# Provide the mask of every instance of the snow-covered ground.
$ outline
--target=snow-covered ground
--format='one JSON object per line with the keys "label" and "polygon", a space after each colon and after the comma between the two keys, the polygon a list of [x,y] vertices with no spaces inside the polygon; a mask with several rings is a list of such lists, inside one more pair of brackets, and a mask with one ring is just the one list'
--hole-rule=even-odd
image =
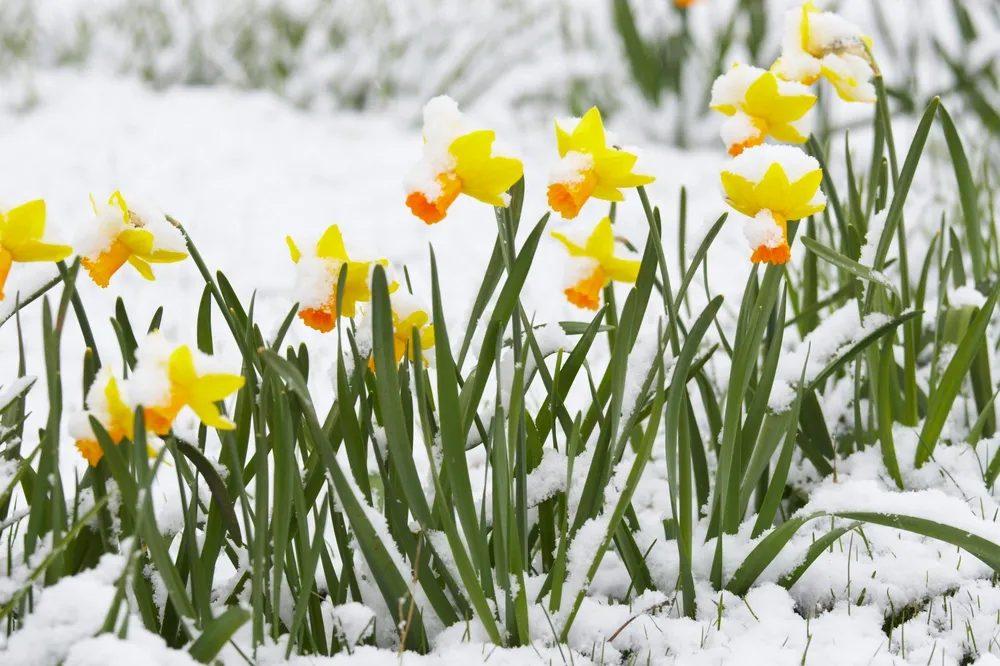
{"label": "snow-covered ground", "polygon": [[[314,239],[331,223],[339,223],[352,258],[388,257],[398,273],[408,267],[416,294],[430,300],[428,245],[437,254],[448,323],[456,332],[464,326],[497,232],[491,208],[462,197],[441,224],[425,227],[404,205],[403,177],[420,155],[421,139],[408,114],[297,109],[273,93],[239,91],[219,86],[154,91],[136,81],[91,71],[45,70],[31,74],[33,108],[27,113],[1,98],[0,127],[0,196],[4,208],[38,197],[48,203],[50,233],[68,240],[91,215],[89,194],[100,200],[116,189],[144,196],[184,223],[211,269],[224,271],[245,303],[256,290],[256,317],[266,335],[275,330],[293,303],[294,272],[283,238]],[[885,527],[870,526],[833,544],[788,592],[774,584],[800,561],[811,542],[829,528],[831,518],[822,518],[796,536],[745,599],[699,587],[697,620],[679,618],[671,597],[650,591],[626,605],[603,601],[625,596],[630,579],[617,557],[608,554],[570,635],[570,644],[556,647],[542,607],[531,607],[534,648],[494,649],[478,622],[449,628],[436,637],[433,655],[420,656],[366,647],[333,658],[293,657],[294,666],[501,664],[676,664],[687,666],[965,664],[1000,666],[1000,595],[989,566],[955,548]],[[870,450],[840,461],[836,477],[818,480],[807,464],[795,468],[789,485],[809,491],[808,511],[893,510],[940,520],[1000,543],[1000,503],[981,478],[1000,441],[984,441],[978,446],[941,449],[935,461],[918,471],[904,464],[905,496],[895,492],[876,451]],[[64,664],[76,666],[194,663],[133,622],[125,641],[106,634],[95,638],[113,591],[125,559],[108,556],[98,568],[43,591],[27,624],[0,647],[0,664]],[[123,270],[105,291],[83,278],[78,283],[103,357],[116,360],[118,345],[109,321],[117,295],[123,298],[136,329],[143,329],[159,305],[165,306],[162,331],[179,342],[195,341],[195,310],[205,284],[192,262],[157,267],[155,284]],[[688,251],[693,250],[708,226],[725,210],[717,175],[726,158],[719,146],[689,152],[647,140],[647,129],[628,124],[611,125],[625,143],[642,145],[642,169],[657,176],[649,197],[663,212],[665,238],[676,239],[680,188],[687,190]],[[557,156],[551,123],[528,122],[480,103],[469,121],[489,126],[524,158],[527,193],[519,240],[546,211],[544,185]],[[674,589],[678,570],[676,547],[662,538],[669,505],[663,447],[658,448],[633,501],[643,529],[636,537],[658,589]],[[561,245],[545,235],[521,299],[537,323],[589,320],[589,314],[569,306],[562,293],[566,259]],[[725,297],[723,322],[733,319],[751,265],[740,223],[726,224],[709,253],[709,290]],[[922,166],[906,214],[916,240],[935,225],[953,182],[950,167],[928,162]],[[311,388],[322,406],[335,395],[328,371],[336,355],[335,343],[295,322],[287,342],[308,342],[312,359]],[[81,408],[82,340],[73,324],[62,342],[67,411]],[[21,316],[29,374],[42,375],[41,314],[37,303]],[[616,231],[642,248],[648,227],[632,192],[618,211]],[[7,287],[8,295],[30,290],[53,274],[51,266],[16,266]],[[0,330],[0,384],[16,375],[16,331],[11,321]],[[748,526],[726,541],[726,574],[730,576],[753,546]],[[917,434],[898,427],[896,438],[900,461],[913,461]],[[573,224],[551,219],[548,229],[590,225],[607,211],[592,203]],[[41,385],[31,394],[29,432],[41,425],[46,409]],[[886,628],[885,616],[930,599],[931,605],[896,627]],[[84,467],[68,434],[63,437],[62,466],[67,472]],[[695,571],[706,581],[712,559],[711,545],[695,547]],[[258,650],[256,664],[279,664],[285,651],[281,645]],[[238,351],[219,334],[217,350],[230,365],[238,364]],[[897,126],[896,145],[907,146],[911,123]],[[169,521],[172,498],[166,489],[157,509]],[[227,666],[246,662],[230,647],[222,653]],[[676,280],[680,247],[666,257]],[[695,305],[706,301],[700,280],[692,288]],[[236,642],[249,646],[249,627],[244,627]],[[0,302],[0,319],[13,301]],[[194,427],[193,416],[178,429]]]}

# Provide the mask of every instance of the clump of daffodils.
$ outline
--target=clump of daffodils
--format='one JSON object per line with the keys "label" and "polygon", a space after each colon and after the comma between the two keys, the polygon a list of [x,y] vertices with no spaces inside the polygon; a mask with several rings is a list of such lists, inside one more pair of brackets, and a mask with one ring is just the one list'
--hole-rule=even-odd
{"label": "clump of daffodils", "polygon": [[726,73],[717,78],[712,87],[711,108],[728,116],[721,129],[722,138],[731,156],[739,155],[744,149],[764,143],[766,137],[770,136],[779,141],[801,144],[806,142],[809,132],[809,121],[807,114],[818,98],[802,83],[781,80],[772,72],[748,65],[736,64]]}
{"label": "clump of daffodils", "polygon": [[495,152],[494,144],[496,137],[492,130],[464,131],[463,118],[456,102],[448,96],[439,96],[429,101],[424,108],[423,156],[403,183],[407,194],[406,203],[413,214],[429,225],[443,220],[454,201],[463,194],[496,207],[506,207],[509,203],[507,192],[523,175],[523,163],[518,159]]}
{"label": "clump of daffodils", "polygon": [[179,262],[188,257],[185,240],[182,233],[168,221],[163,213],[141,202],[135,201],[127,202],[120,192],[116,191],[109,198],[107,204],[99,205],[91,198],[94,214],[92,221],[80,229],[75,245],[83,266],[96,284],[103,288],[108,286],[112,277],[128,262],[144,279],[152,281],[155,277],[150,264]]}
{"label": "clump of daffodils", "polygon": [[[307,326],[324,333],[335,329],[337,318],[337,301],[338,281],[342,268],[346,266],[347,270],[340,308],[342,316],[350,318],[356,316],[358,304],[371,300],[371,275],[375,264],[388,266],[387,260],[367,261],[354,261],[349,258],[338,225],[331,225],[307,255],[301,251],[290,236],[286,238],[292,260],[296,265],[296,297],[300,305],[299,316]],[[398,285],[394,282],[389,285],[389,291],[394,292]]]}
{"label": "clump of daffodils", "polygon": [[66,245],[53,244],[44,241],[46,214],[46,206],[44,200],[34,200],[5,211],[0,211],[0,300],[4,299],[4,286],[14,263],[43,262],[61,261],[72,253],[72,248]]}
{"label": "clump of daffodils", "polygon": [[749,149],[734,159],[720,174],[728,205],[749,218],[743,230],[753,251],[751,260],[755,263],[785,264],[790,258],[790,248],[788,242],[787,223],[818,213],[825,209],[826,199],[820,189],[823,174],[818,162],[798,148],[787,146],[760,145]]}
{"label": "clump of daffodils", "polygon": [[596,226],[587,238],[581,243],[560,232],[551,232],[552,236],[563,244],[571,257],[569,273],[567,277],[567,286],[564,291],[568,301],[578,307],[597,311],[600,305],[602,290],[614,281],[625,283],[634,283],[637,279],[640,266],[640,261],[615,256],[615,242],[610,219],[605,217]]}
{"label": "clump of daffodils", "polygon": [[783,79],[810,85],[822,77],[829,81],[843,100],[872,103],[876,101],[875,89],[871,82],[874,72],[870,57],[871,39],[862,32],[860,28],[835,13],[822,11],[811,1],[786,13],[781,57],[772,65],[772,70]]}
{"label": "clump of daffodils", "polygon": [[[154,332],[149,335],[137,351],[138,364],[130,380],[119,380],[108,366],[101,367],[85,396],[85,411],[77,414],[70,420],[70,433],[76,440],[76,447],[91,466],[97,466],[104,454],[89,419],[94,418],[104,429],[115,444],[132,439],[134,434],[134,411],[141,406],[149,434],[162,436],[169,432],[177,416],[184,407],[189,407],[206,426],[224,430],[234,429],[235,425],[220,412],[216,404],[241,388],[245,382],[242,376],[224,372],[216,360],[186,346],[174,346],[160,334]],[[152,457],[157,452],[150,446],[147,450]]]}
{"label": "clump of daffodils", "polygon": [[637,187],[649,184],[656,179],[652,176],[634,173],[633,169],[638,159],[637,154],[616,146],[608,140],[599,110],[594,106],[582,118],[556,121],[557,147],[561,160],[550,172],[548,191],[548,204],[565,219],[574,219],[585,204],[591,197],[611,202],[624,201],[624,196],[620,189]]}
{"label": "clump of daffodils", "polygon": [[826,199],[819,189],[824,176],[818,162],[796,147],[764,145],[766,137],[789,143],[802,144],[808,141],[808,113],[817,99],[807,88],[822,77],[830,80],[843,100],[874,103],[877,94],[871,80],[876,72],[871,54],[871,40],[856,26],[834,13],[821,11],[810,1],[787,13],[782,53],[769,71],[738,63],[713,83],[711,107],[728,117],[721,129],[722,138],[733,161],[720,173],[727,203],[748,218],[743,229],[752,250],[751,260],[755,263],[785,264],[790,258],[787,223],[824,211]]}

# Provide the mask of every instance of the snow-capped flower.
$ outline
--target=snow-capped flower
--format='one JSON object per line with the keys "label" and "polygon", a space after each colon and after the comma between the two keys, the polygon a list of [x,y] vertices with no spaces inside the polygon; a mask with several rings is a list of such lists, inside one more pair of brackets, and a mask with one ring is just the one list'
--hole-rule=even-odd
{"label": "snow-capped flower", "polygon": [[[316,244],[314,254],[310,256],[303,255],[290,236],[286,238],[292,260],[297,264],[296,292],[300,307],[299,316],[307,326],[323,332],[329,332],[335,327],[337,315],[337,285],[342,266],[348,266],[341,306],[341,315],[350,318],[355,316],[357,304],[371,300],[370,277],[374,264],[389,265],[386,259],[362,262],[349,260],[338,225],[331,225]],[[399,286],[393,281],[388,290],[392,292]]]}
{"label": "snow-capped flower", "polygon": [[800,219],[822,211],[827,203],[825,197],[819,189],[823,175],[818,162],[800,149],[789,146],[762,145],[750,148],[734,159],[720,174],[728,205],[752,219],[747,225],[746,234],[753,250],[752,261],[779,264],[787,262],[790,257],[790,250],[787,241],[787,221]]}
{"label": "snow-capped flower", "polygon": [[632,173],[638,155],[614,146],[609,146],[599,110],[594,106],[575,125],[565,121],[556,121],[557,148],[562,159],[550,174],[547,203],[565,219],[575,218],[584,204],[591,197],[607,201],[624,201],[621,189],[642,186],[653,182],[655,177]]}
{"label": "snow-capped flower", "polygon": [[746,65],[736,64],[726,73],[718,77],[712,87],[711,108],[729,117],[722,127],[721,134],[730,155],[737,156],[746,148],[762,144],[768,134],[780,142],[805,143],[807,139],[806,114],[816,102],[816,98],[805,85],[795,82],[779,80],[773,72]]}
{"label": "snow-capped flower", "polygon": [[600,304],[601,290],[613,281],[632,283],[636,281],[640,265],[639,261],[619,258],[614,256],[614,239],[610,219],[605,217],[595,227],[583,246],[576,243],[563,234],[553,231],[551,235],[564,245],[573,259],[572,266],[573,270],[569,278],[570,285],[564,292],[570,303],[582,308],[597,310]]}
{"label": "snow-capped flower", "polygon": [[44,234],[46,215],[46,206],[44,200],[33,200],[5,212],[0,211],[0,301],[4,298],[3,289],[13,263],[60,261],[71,255],[72,247],[47,243],[41,240]]}
{"label": "snow-capped flower", "polygon": [[491,129],[462,133],[462,115],[455,101],[447,96],[439,96],[429,101],[424,107],[423,156],[404,183],[407,194],[406,204],[416,216],[429,225],[442,221],[451,205],[461,193],[496,207],[506,207],[510,200],[505,194],[523,175],[523,165],[520,160],[494,153],[495,134]]}
{"label": "snow-capped flower", "polygon": [[174,346],[160,334],[155,332],[149,335],[137,351],[137,364],[129,384],[132,401],[143,407],[148,430],[158,435],[163,435],[169,432],[178,413],[186,406],[191,408],[204,425],[222,430],[233,430],[236,424],[221,414],[216,404],[241,388],[246,380],[240,375],[222,372],[214,358],[190,349],[187,345]]}
{"label": "snow-capped flower", "polygon": [[151,281],[155,279],[150,263],[177,263],[188,257],[183,234],[168,221],[163,213],[138,202],[127,203],[120,192],[116,190],[110,197],[107,204],[100,206],[91,198],[95,216],[93,222],[80,230],[76,242],[76,249],[82,259],[81,263],[96,284],[103,288],[107,287],[112,276],[127,262],[133,266],[143,278]]}
{"label": "snow-capped flower", "polygon": [[[416,350],[411,344],[413,328],[417,329],[419,337],[422,360],[426,366],[428,362],[427,352],[432,349],[435,341],[434,326],[430,322],[430,316],[415,297],[405,292],[399,292],[392,296],[392,316],[395,362],[399,363],[405,355],[412,361],[416,360],[415,356]],[[374,371],[374,355],[369,360],[369,368]]]}
{"label": "snow-capped flower", "polygon": [[772,70],[781,78],[810,85],[822,76],[828,79],[843,100],[872,103],[876,101],[876,94],[871,79],[874,73],[869,57],[871,39],[856,26],[835,13],[820,11],[813,2],[807,1],[799,9],[787,10],[781,57],[772,65]]}

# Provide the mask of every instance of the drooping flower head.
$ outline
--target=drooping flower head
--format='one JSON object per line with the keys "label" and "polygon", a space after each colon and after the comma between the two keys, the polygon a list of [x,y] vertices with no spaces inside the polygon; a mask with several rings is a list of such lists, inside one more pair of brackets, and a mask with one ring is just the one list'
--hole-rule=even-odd
{"label": "drooping flower head", "polygon": [[75,246],[82,259],[82,264],[96,284],[103,288],[107,287],[112,277],[127,261],[147,280],[155,280],[150,263],[172,263],[181,261],[187,257],[185,240],[181,232],[168,221],[163,213],[140,202],[127,203],[121,193],[117,191],[110,196],[107,204],[100,206],[91,198],[95,216],[92,222],[80,230]]}
{"label": "drooping flower head", "polygon": [[[417,298],[404,291],[397,291],[391,298],[395,361],[398,365],[404,355],[412,361],[416,361],[416,350],[412,342],[412,334],[414,327],[418,332],[422,359],[425,365],[429,363],[428,352],[432,352],[435,340],[434,327],[430,322],[430,317],[427,310]],[[369,367],[373,372],[375,368],[374,356],[369,359]]]}
{"label": "drooping flower head", "polygon": [[806,143],[808,134],[806,114],[816,102],[816,98],[805,85],[795,82],[780,80],[773,72],[746,65],[736,64],[726,73],[718,77],[712,87],[711,108],[728,116],[720,132],[730,155],[737,156],[746,148],[762,144],[768,135],[779,141],[794,143]]}
{"label": "drooping flower head", "polygon": [[46,207],[44,200],[34,200],[16,207],[6,212],[0,210],[0,300],[4,299],[4,287],[13,263],[61,261],[71,254],[72,247],[47,243],[42,240],[45,231]]}
{"label": "drooping flower head", "polygon": [[734,209],[752,219],[747,224],[744,231],[753,250],[752,261],[779,264],[786,263],[790,257],[787,233],[787,222],[797,220],[825,210],[826,200],[820,189],[823,174],[818,162],[798,148],[787,146],[763,145],[748,149],[734,159],[720,174],[727,202]]}
{"label": "drooping flower head", "polygon": [[[323,332],[329,332],[335,328],[337,315],[337,293],[339,276],[343,265],[348,266],[341,307],[341,315],[350,318],[356,316],[356,305],[371,300],[370,278],[374,264],[389,265],[385,259],[374,261],[352,261],[348,257],[338,225],[331,225],[316,244],[314,253],[304,256],[289,235],[286,239],[292,259],[297,265],[296,290],[300,306],[299,316],[307,326]],[[398,285],[393,281],[389,286],[389,291],[394,292]]]}
{"label": "drooping flower head", "polygon": [[569,302],[578,307],[597,311],[600,304],[601,290],[613,281],[632,283],[636,281],[640,266],[639,261],[620,258],[615,256],[615,242],[610,219],[605,217],[596,226],[582,246],[561,233],[553,231],[551,235],[564,245],[572,258],[572,272],[569,278],[569,285],[564,292]]}
{"label": "drooping flower head", "polygon": [[548,191],[548,204],[566,219],[574,219],[585,203],[592,197],[607,201],[624,201],[624,196],[620,189],[637,187],[651,183],[656,179],[652,176],[637,174],[632,172],[637,160],[637,155],[609,144],[599,110],[594,106],[580,120],[556,121],[557,146],[561,159],[550,175]]}
{"label": "drooping flower head", "polygon": [[221,414],[216,404],[241,388],[246,380],[240,375],[223,372],[214,358],[192,350],[187,345],[174,346],[157,332],[149,334],[137,352],[137,365],[129,384],[131,397],[137,405],[142,405],[148,430],[158,435],[164,435],[169,432],[179,412],[186,406],[191,408],[205,426],[222,430],[233,430],[235,426],[233,422]]}
{"label": "drooping flower head", "polygon": [[523,176],[523,163],[518,159],[494,153],[495,133],[491,130],[464,132],[462,126],[462,115],[455,101],[447,96],[439,96],[429,101],[424,108],[423,156],[403,183],[407,193],[406,204],[416,216],[429,225],[442,221],[451,205],[462,193],[492,206],[505,207],[510,202],[505,193]]}
{"label": "drooping flower head", "polygon": [[843,100],[872,103],[876,101],[876,93],[871,81],[873,70],[868,54],[872,41],[856,26],[835,13],[821,11],[809,0],[799,8],[786,11],[785,26],[781,57],[772,65],[772,70],[781,78],[810,85],[821,77],[827,78]]}

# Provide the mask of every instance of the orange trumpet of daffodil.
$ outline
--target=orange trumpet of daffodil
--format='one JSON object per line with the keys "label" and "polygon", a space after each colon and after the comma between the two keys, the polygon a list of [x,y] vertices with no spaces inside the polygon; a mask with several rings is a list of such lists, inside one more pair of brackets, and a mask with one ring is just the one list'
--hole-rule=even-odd
{"label": "orange trumpet of daffodil", "polygon": [[[86,411],[78,417],[78,436],[75,444],[80,453],[87,461],[91,467],[96,467],[104,455],[103,451],[89,422],[89,417],[93,416],[104,428],[112,441],[117,444],[126,439],[132,440],[134,431],[134,416],[132,408],[128,406],[118,381],[106,366],[99,371],[86,395]],[[147,453],[152,457],[157,456],[157,451],[147,443]]]}

